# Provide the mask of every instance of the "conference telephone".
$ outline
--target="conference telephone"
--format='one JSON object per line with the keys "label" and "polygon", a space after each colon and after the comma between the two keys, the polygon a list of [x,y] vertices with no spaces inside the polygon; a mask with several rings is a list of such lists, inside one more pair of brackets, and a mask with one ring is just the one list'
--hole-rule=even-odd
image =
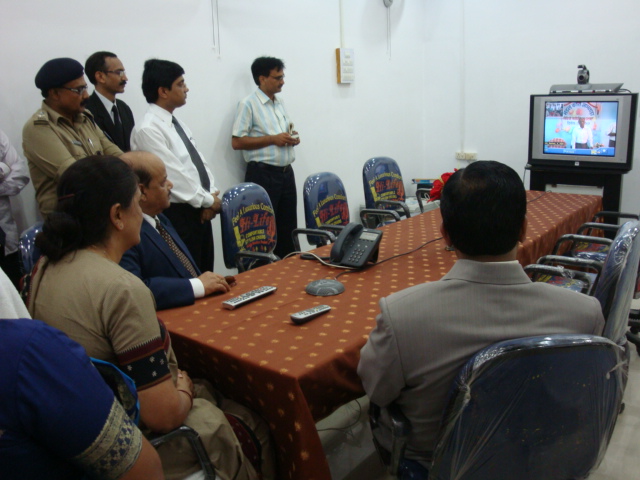
{"label": "conference telephone", "polygon": [[338,265],[356,268],[362,268],[369,262],[374,262],[377,260],[380,242],[382,237],[382,231],[364,228],[361,224],[355,223],[348,223],[341,232],[332,247],[330,255],[331,263]]}

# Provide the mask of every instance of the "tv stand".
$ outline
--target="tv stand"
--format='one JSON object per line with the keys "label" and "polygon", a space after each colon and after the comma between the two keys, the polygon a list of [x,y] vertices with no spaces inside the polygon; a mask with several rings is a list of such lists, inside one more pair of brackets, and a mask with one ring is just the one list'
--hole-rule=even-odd
{"label": "tv stand", "polygon": [[[585,169],[578,170],[568,167],[530,166],[530,189],[533,190],[545,191],[547,184],[558,184],[588,186],[603,187],[603,210],[619,212],[620,208],[622,181],[623,172],[612,170],[597,170],[589,171]],[[617,223],[616,219],[604,219],[608,223]]]}

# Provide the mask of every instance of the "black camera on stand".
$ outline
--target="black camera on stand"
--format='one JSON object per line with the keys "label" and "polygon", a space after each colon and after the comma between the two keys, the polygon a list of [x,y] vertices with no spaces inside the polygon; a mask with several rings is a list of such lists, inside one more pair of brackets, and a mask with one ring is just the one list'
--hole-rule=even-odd
{"label": "black camera on stand", "polygon": [[577,83],[580,85],[584,85],[589,83],[589,79],[590,75],[589,71],[585,65],[578,65],[578,69],[579,69],[577,76]]}

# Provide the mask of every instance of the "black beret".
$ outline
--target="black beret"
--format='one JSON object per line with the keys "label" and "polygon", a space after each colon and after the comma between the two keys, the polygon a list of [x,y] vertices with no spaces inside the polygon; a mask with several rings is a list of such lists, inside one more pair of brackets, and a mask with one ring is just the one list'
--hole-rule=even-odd
{"label": "black beret", "polygon": [[57,58],[48,61],[42,66],[36,75],[35,80],[35,84],[38,89],[45,91],[51,88],[59,87],[67,83],[80,77],[84,74],[84,69],[81,63],[71,58]]}

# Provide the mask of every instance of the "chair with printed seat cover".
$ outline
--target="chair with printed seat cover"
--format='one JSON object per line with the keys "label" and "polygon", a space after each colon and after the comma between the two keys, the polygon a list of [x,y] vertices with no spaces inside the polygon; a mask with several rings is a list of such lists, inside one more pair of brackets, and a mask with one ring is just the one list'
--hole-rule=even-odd
{"label": "chair with printed seat cover", "polygon": [[[443,414],[437,443],[429,467],[404,457],[406,441],[411,431],[410,423],[398,408],[393,409],[394,431],[406,436],[395,439],[396,455],[386,455],[399,461],[389,469],[394,476],[403,479],[455,480],[561,480],[586,478],[600,463],[606,451],[621,406],[626,374],[622,358],[622,349],[609,339],[591,335],[567,335],[563,334],[522,338],[504,341],[485,348],[469,359],[453,383],[448,404]],[[378,427],[373,419],[372,430]]]}
{"label": "chair with printed seat cover", "polygon": [[[560,255],[545,255],[538,260],[537,265],[558,265],[580,271],[590,277],[591,286],[587,294],[593,294],[601,281],[606,281],[608,285],[617,285],[616,275],[620,275],[623,260],[629,252],[625,246],[635,234],[629,233],[634,230],[637,221],[630,221],[617,228],[616,236],[613,240],[605,239],[599,239],[595,237],[586,237],[607,242],[608,249],[604,261],[595,259],[585,258],[581,255],[572,256]],[[540,281],[564,287],[570,287],[573,281],[566,278],[553,275],[539,275],[531,279],[535,281]],[[533,271],[538,267],[530,265],[524,269],[529,273]],[[608,265],[606,275],[604,271],[604,265]],[[616,245],[615,254],[614,250],[614,244]]]}
{"label": "chair with printed seat cover", "polygon": [[[583,258],[593,260],[604,261],[608,252],[611,241],[619,229],[621,225],[613,224],[601,223],[601,219],[605,218],[628,219],[638,220],[639,216],[635,214],[606,211],[602,211],[595,214],[591,222],[581,225],[575,234],[566,234],[559,238],[551,254],[558,254],[563,247],[568,249],[562,255],[578,258]],[[596,237],[592,237],[599,230],[612,238]],[[568,247],[565,244],[570,241]]]}
{"label": "chair with printed seat cover", "polygon": [[[337,236],[350,221],[350,212],[345,188],[341,180],[336,174],[328,172],[320,172],[307,177],[304,184],[303,194],[306,229],[316,229],[327,230]],[[374,215],[378,218],[388,218],[398,222],[400,218],[396,211],[379,209],[362,209],[360,213],[362,223],[366,226],[369,215]],[[329,237],[308,235],[308,242],[312,245],[319,247],[332,241]],[[299,245],[296,234],[294,236],[294,245]]]}
{"label": "chair with printed seat cover", "polygon": [[[101,375],[105,383],[109,386],[129,417],[136,425],[139,423],[140,409],[137,392],[134,381],[114,364],[91,357],[91,361]],[[200,465],[201,470],[189,476],[184,480],[213,480],[220,479],[216,476],[215,468],[212,464],[200,437],[198,433],[187,425],[183,425],[166,434],[152,434],[149,438],[149,442],[155,447],[178,437],[185,437],[194,451]]]}
{"label": "chair with printed seat cover", "polygon": [[280,260],[273,252],[276,245],[277,239],[275,214],[268,194],[261,186],[250,182],[245,182],[234,186],[227,190],[222,196],[221,225],[224,261],[227,268],[236,268],[241,272]]}
{"label": "chair with printed seat cover", "polygon": [[23,275],[31,273],[34,266],[37,262],[41,255],[40,250],[35,245],[35,239],[38,233],[42,231],[43,223],[44,222],[40,221],[30,227],[21,234],[19,240],[19,248],[20,248],[22,272]]}
{"label": "chair with printed seat cover", "polygon": [[592,295],[602,269],[603,262],[600,261],[569,257],[561,255],[546,255],[538,259],[537,263],[525,266],[525,271],[533,281],[547,283],[557,286],[571,289],[588,295]]}
{"label": "chair with printed seat cover", "polygon": [[525,267],[524,270],[530,277],[533,282],[540,282],[547,283],[565,288],[589,295],[592,289],[592,283],[594,279],[587,273],[559,266],[533,264]]}
{"label": "chair with printed seat cover", "polygon": [[[350,222],[350,214],[346,191],[342,182],[338,176],[329,172],[322,172],[307,176],[303,188],[303,198],[306,229],[327,229],[337,235],[343,226]],[[318,247],[327,243],[323,238],[315,236],[308,236],[308,243]]]}
{"label": "chair with printed seat cover", "polygon": [[365,206],[369,209],[383,209],[396,211],[402,217],[410,218],[410,211],[405,202],[405,190],[401,172],[399,167],[396,161],[388,157],[374,157],[365,162],[363,169],[363,184],[365,195]]}

